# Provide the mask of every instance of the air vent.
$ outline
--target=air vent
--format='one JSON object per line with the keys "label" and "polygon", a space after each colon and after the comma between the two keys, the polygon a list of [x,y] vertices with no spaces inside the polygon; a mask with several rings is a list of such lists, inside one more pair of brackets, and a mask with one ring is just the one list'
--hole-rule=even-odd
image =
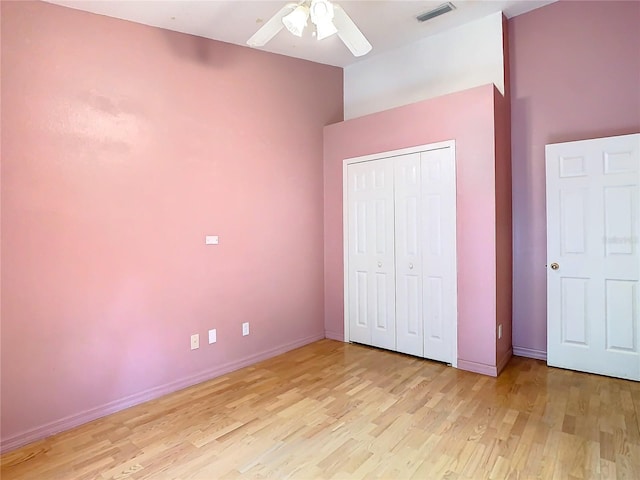
{"label": "air vent", "polygon": [[451,2],[447,2],[431,10],[416,17],[419,22],[424,22],[454,10],[456,8]]}

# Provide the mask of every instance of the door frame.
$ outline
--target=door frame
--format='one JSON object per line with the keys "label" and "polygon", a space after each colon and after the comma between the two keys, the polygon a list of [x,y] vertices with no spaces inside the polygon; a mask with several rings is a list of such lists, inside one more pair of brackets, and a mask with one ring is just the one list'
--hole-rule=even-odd
{"label": "door frame", "polygon": [[[445,141],[421,145],[349,158],[343,160],[343,172],[342,176],[343,182],[343,278],[344,299],[343,308],[344,342],[350,342],[348,314],[349,297],[348,286],[348,204],[347,200],[348,196],[347,171],[348,165],[421,152],[450,148],[454,161],[454,172],[457,171],[455,141],[454,139]],[[457,281],[457,241],[456,244],[456,280],[454,283],[455,299],[456,299],[454,306],[455,320],[452,330],[452,356],[451,365],[457,369],[458,339],[458,314],[457,303],[458,297],[457,292],[458,288]],[[457,201],[456,204],[456,221],[454,227],[455,231],[454,234],[457,239]]]}

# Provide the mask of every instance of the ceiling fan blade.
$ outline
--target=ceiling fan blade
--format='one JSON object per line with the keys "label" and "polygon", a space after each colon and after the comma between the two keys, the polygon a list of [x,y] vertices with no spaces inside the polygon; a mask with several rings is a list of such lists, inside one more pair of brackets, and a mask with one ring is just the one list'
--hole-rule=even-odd
{"label": "ceiling fan blade", "polygon": [[248,45],[252,47],[258,47],[263,46],[273,38],[278,33],[285,27],[281,19],[291,12],[298,5],[294,4],[287,4],[282,8],[257,31],[247,42]]}
{"label": "ceiling fan blade", "polygon": [[354,56],[358,57],[367,54],[373,47],[347,14],[339,5],[333,4],[334,10],[334,16],[333,21],[338,30],[338,35]]}

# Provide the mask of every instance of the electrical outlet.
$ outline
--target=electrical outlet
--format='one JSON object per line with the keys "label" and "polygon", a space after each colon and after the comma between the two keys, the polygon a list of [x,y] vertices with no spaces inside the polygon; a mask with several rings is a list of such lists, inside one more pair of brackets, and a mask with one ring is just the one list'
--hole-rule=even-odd
{"label": "electrical outlet", "polygon": [[216,329],[210,329],[208,332],[208,343],[211,344],[216,343],[217,339],[217,336]]}
{"label": "electrical outlet", "polygon": [[191,335],[191,350],[194,350],[199,348],[199,334],[195,334]]}
{"label": "electrical outlet", "polygon": [[242,332],[243,336],[245,336],[249,335],[249,322],[244,322],[242,325]]}
{"label": "electrical outlet", "polygon": [[502,324],[499,324],[498,327],[498,339],[501,339],[502,337]]}

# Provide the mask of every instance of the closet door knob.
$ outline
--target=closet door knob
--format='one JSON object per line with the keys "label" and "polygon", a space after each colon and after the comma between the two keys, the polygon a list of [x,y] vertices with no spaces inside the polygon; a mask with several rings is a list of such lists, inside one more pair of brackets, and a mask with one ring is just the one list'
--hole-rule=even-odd
{"label": "closet door knob", "polygon": [[413,269],[413,265],[411,262],[409,265],[409,269]]}
{"label": "closet door knob", "polygon": [[378,262],[378,264],[377,264],[380,269],[382,266],[382,262]]}

